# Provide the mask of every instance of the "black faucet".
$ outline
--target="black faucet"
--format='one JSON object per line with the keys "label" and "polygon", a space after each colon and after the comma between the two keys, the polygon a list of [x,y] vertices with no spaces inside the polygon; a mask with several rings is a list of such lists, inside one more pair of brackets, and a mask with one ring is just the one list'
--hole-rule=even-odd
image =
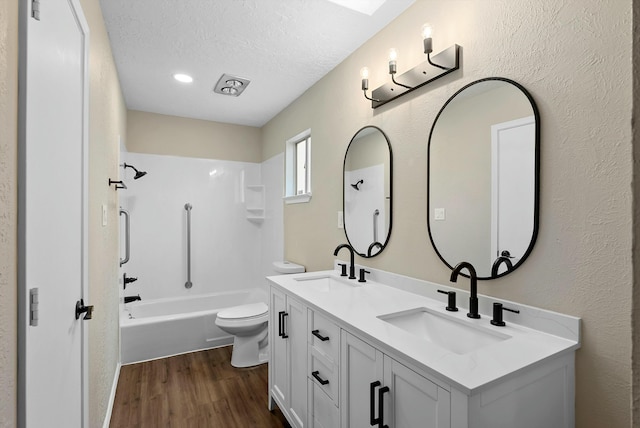
{"label": "black faucet", "polygon": [[339,250],[343,248],[347,248],[350,252],[350,258],[349,275],[349,279],[356,279],[355,273],[354,252],[353,248],[348,244],[341,244],[336,248],[334,252],[334,256],[337,256]]}
{"label": "black faucet", "polygon": [[478,312],[477,284],[477,276],[476,271],[472,264],[468,262],[460,262],[453,270],[451,274],[450,281],[457,282],[457,277],[461,270],[465,268],[468,270],[470,279],[470,290],[469,311],[467,316],[471,318],[477,319],[482,318]]}
{"label": "black faucet", "polygon": [[141,301],[141,299],[140,295],[136,295],[138,296],[125,296],[124,299],[124,303],[129,303],[135,301]]}
{"label": "black faucet", "polygon": [[499,256],[495,261],[492,266],[491,276],[495,278],[498,274],[498,271],[499,267],[502,263],[506,264],[507,268],[507,272],[511,270],[513,268],[513,264],[509,258],[504,256]]}

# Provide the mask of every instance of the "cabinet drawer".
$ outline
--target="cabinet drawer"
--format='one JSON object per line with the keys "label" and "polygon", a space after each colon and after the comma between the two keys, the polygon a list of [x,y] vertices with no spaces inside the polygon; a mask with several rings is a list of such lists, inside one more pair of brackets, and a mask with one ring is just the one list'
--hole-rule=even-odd
{"label": "cabinet drawer", "polygon": [[339,402],[338,398],[339,386],[339,372],[338,365],[329,360],[314,347],[309,346],[309,354],[308,377],[337,404]]}
{"label": "cabinet drawer", "polygon": [[308,395],[309,401],[308,405],[309,411],[309,428],[336,428],[340,426],[340,420],[339,409],[324,391],[313,380],[309,379],[308,382]]}
{"label": "cabinet drawer", "polygon": [[340,328],[335,324],[322,315],[310,309],[309,312],[309,343],[318,350],[334,362],[338,364],[340,355]]}

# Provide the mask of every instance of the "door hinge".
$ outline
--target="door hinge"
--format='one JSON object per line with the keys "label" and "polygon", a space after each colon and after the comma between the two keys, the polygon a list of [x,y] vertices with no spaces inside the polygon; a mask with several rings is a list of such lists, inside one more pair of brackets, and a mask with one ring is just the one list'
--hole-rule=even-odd
{"label": "door hinge", "polygon": [[39,295],[38,288],[33,288],[29,290],[29,326],[38,326],[39,313],[38,309],[39,303]]}
{"label": "door hinge", "polygon": [[32,0],[32,17],[37,20],[40,21],[40,1],[38,0]]}

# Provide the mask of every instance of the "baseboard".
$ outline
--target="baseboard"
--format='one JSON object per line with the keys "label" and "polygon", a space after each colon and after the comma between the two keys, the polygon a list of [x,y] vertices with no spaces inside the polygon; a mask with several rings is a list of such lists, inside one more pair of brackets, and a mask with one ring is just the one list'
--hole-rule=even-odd
{"label": "baseboard", "polygon": [[103,428],[109,428],[113,409],[115,398],[119,377],[121,366],[120,361],[117,365],[114,376],[114,378],[108,403],[107,411],[105,417]]}

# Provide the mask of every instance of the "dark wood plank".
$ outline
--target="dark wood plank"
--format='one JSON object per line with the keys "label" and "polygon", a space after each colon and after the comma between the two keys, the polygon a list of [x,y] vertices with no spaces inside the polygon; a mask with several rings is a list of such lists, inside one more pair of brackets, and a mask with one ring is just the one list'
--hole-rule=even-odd
{"label": "dark wood plank", "polygon": [[288,424],[279,409],[269,413],[267,408],[268,396],[268,368],[266,364],[256,367],[239,369],[230,366],[231,346],[191,353],[122,367],[116,393],[110,428],[180,427],[234,427],[243,428],[250,427],[289,428]]}

